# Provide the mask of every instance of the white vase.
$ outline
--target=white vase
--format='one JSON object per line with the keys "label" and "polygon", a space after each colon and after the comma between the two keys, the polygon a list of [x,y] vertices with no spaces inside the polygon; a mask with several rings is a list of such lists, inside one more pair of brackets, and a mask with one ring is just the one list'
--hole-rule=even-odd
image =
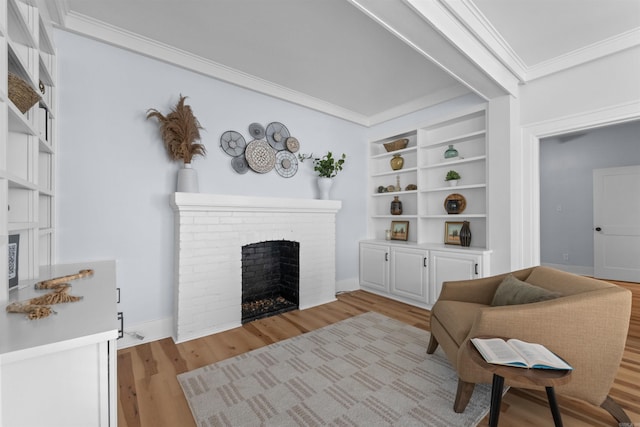
{"label": "white vase", "polygon": [[331,187],[333,183],[333,178],[319,177],[317,179],[317,183],[319,191],[319,196],[321,200],[328,200],[330,199],[329,194]]}
{"label": "white vase", "polygon": [[448,182],[450,186],[457,186],[458,182],[458,180],[449,180]]}
{"label": "white vase", "polygon": [[184,166],[178,170],[177,181],[177,192],[198,193],[198,182],[197,171],[193,169],[191,163],[184,163]]}

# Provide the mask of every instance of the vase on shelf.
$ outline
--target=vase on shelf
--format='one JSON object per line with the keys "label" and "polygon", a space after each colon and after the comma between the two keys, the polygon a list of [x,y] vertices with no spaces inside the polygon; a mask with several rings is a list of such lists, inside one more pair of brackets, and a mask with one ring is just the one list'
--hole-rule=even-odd
{"label": "vase on shelf", "polygon": [[458,214],[460,209],[460,204],[459,200],[455,199],[448,199],[446,202],[446,210],[448,214]]}
{"label": "vase on shelf", "polygon": [[179,192],[197,193],[199,191],[197,171],[193,169],[191,163],[184,163],[182,168],[178,170],[176,191]]}
{"label": "vase on shelf", "polygon": [[459,236],[460,238],[460,242],[461,246],[465,247],[469,247],[471,242],[471,238],[472,236],[469,223],[468,221],[463,221],[463,224],[460,230]]}
{"label": "vase on shelf", "polygon": [[394,170],[401,170],[404,164],[404,160],[402,156],[396,153],[390,161],[391,167]]}
{"label": "vase on shelf", "polygon": [[390,205],[390,213],[393,215],[401,215],[403,211],[402,204],[402,202],[400,201],[398,196],[394,196],[394,198]]}
{"label": "vase on shelf", "polygon": [[322,200],[329,200],[330,198],[329,194],[333,183],[333,179],[332,178],[322,177],[318,177],[317,180],[317,184],[319,191],[319,198]]}
{"label": "vase on shelf", "polygon": [[449,145],[447,150],[445,151],[444,156],[445,159],[450,159],[458,157],[458,152],[454,147],[453,145]]}

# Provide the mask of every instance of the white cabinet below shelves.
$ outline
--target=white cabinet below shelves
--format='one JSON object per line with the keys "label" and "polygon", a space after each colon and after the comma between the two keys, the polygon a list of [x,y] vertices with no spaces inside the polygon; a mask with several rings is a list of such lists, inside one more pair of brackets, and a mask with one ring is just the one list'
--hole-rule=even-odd
{"label": "white cabinet below shelves", "polygon": [[490,251],[486,250],[448,246],[441,244],[417,244],[380,240],[369,240],[360,242],[360,284],[362,289],[419,307],[430,309],[438,297],[444,281],[462,280],[486,277],[489,273]]}
{"label": "white cabinet below shelves", "polygon": [[489,252],[477,253],[430,251],[430,277],[429,281],[430,287],[430,299],[435,302],[438,298],[442,289],[442,285],[444,281],[466,280],[484,277],[488,276],[489,264]]}
{"label": "white cabinet below shelves", "polygon": [[416,249],[408,247],[391,247],[390,284],[390,292],[395,295],[422,303],[428,303],[428,293],[427,284],[428,280],[427,267],[428,251],[421,249]]}
{"label": "white cabinet below shelves", "polygon": [[361,285],[366,286],[367,288],[383,292],[388,292],[389,288],[389,275],[388,271],[389,250],[388,246],[360,244],[360,266],[359,268]]}

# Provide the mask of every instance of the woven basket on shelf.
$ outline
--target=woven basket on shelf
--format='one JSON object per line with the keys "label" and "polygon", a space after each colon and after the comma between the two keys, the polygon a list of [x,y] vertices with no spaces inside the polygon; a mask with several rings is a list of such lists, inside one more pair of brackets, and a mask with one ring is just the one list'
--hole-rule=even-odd
{"label": "woven basket on shelf", "polygon": [[37,92],[25,81],[21,78],[14,74],[10,73],[8,75],[8,95],[10,99],[19,110],[24,114],[36,103],[41,99]]}
{"label": "woven basket on shelf", "polygon": [[403,149],[407,146],[409,140],[405,138],[404,138],[392,142],[383,144],[387,152],[390,152],[398,150]]}

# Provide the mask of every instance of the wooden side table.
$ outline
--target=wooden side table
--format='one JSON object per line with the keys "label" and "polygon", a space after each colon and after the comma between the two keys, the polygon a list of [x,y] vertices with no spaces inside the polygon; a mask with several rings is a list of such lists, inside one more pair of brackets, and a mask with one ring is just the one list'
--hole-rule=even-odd
{"label": "wooden side table", "polygon": [[469,340],[467,345],[470,347],[471,360],[482,368],[493,373],[489,426],[492,427],[497,427],[499,417],[504,381],[506,379],[517,383],[517,387],[524,388],[537,388],[543,386],[545,388],[550,408],[554,421],[555,427],[562,427],[562,422],[555,395],[554,387],[566,384],[571,380],[571,370],[535,369],[531,369],[492,364],[488,363],[478,351],[471,341]]}

